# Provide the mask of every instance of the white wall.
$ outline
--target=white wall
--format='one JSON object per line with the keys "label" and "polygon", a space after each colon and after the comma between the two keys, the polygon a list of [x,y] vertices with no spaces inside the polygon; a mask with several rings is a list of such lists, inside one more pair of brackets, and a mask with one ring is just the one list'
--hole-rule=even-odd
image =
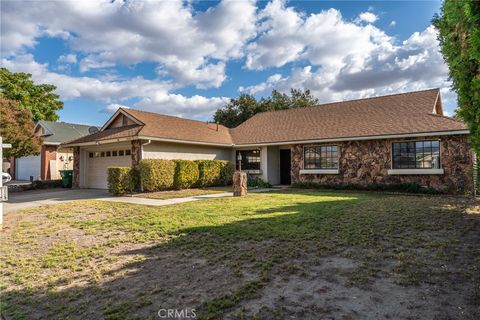
{"label": "white wall", "polygon": [[143,146],[143,159],[164,159],[171,160],[175,159],[190,160],[227,160],[232,161],[232,149],[228,147],[220,147],[196,145],[169,143],[153,141],[151,143]]}

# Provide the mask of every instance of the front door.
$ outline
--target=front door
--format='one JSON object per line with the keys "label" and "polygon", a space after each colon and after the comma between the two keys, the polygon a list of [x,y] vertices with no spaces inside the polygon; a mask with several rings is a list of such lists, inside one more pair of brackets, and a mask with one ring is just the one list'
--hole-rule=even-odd
{"label": "front door", "polygon": [[283,185],[290,185],[291,183],[291,154],[289,149],[282,150],[281,148],[280,153],[280,183]]}

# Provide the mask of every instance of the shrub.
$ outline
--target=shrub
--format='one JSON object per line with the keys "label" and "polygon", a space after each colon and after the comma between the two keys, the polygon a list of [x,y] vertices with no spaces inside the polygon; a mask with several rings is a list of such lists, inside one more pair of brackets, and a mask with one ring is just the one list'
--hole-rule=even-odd
{"label": "shrub", "polygon": [[174,179],[174,187],[177,189],[184,189],[189,188],[197,183],[199,176],[199,170],[197,162],[186,160],[173,160],[176,164]]}
{"label": "shrub", "polygon": [[109,192],[115,195],[120,195],[129,192],[133,192],[136,188],[138,181],[138,174],[135,170],[130,167],[109,167],[107,173],[108,171],[108,188]]}
{"label": "shrub", "polygon": [[62,179],[57,179],[59,180],[36,180],[32,182],[32,188],[34,189],[38,189],[57,188],[62,187]]}
{"label": "shrub", "polygon": [[216,186],[232,184],[231,183],[233,172],[233,167],[229,161],[215,160],[198,160],[194,162],[198,163],[199,173],[199,178],[197,186],[202,187]]}
{"label": "shrub", "polygon": [[231,162],[227,161],[219,161],[223,164],[222,165],[220,172],[220,183],[223,185],[230,185],[232,184],[233,174],[235,170],[234,166]]}
{"label": "shrub", "polygon": [[174,183],[175,169],[176,165],[174,161],[170,160],[154,159],[149,159],[145,160],[140,160],[140,176],[143,188],[146,191],[158,191],[171,189],[174,187]]}
{"label": "shrub", "polygon": [[273,186],[268,182],[267,182],[262,179],[258,177],[256,177],[248,176],[247,181],[247,187],[250,188],[270,188]]}
{"label": "shrub", "polygon": [[198,160],[194,162],[196,162],[198,166],[199,174],[199,178],[196,184],[200,187],[216,186],[221,184],[220,180],[221,176],[220,175],[223,164],[219,161],[213,160]]}
{"label": "shrub", "polygon": [[408,183],[386,184],[370,184],[366,185],[354,184],[321,184],[321,183],[306,181],[308,182],[299,182],[292,184],[292,187],[298,188],[313,189],[322,189],[345,190],[375,191],[382,191],[401,192],[412,193],[435,194],[440,194],[445,193],[441,190],[439,190],[429,187],[423,187],[417,183]]}

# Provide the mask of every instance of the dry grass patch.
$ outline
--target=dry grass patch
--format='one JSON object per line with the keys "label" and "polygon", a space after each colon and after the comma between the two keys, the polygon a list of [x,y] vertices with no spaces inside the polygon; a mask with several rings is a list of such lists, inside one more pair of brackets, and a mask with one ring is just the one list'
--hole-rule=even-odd
{"label": "dry grass patch", "polygon": [[155,319],[160,308],[194,308],[200,319],[227,319],[340,318],[451,318],[474,319],[479,317],[480,281],[480,225],[479,204],[465,198],[391,195],[371,193],[329,192],[295,190],[249,195],[245,198],[223,198],[163,207],[155,207],[99,201],[79,201],[7,214],[2,232],[1,254],[2,284],[2,313],[13,319],[47,318],[118,319]]}

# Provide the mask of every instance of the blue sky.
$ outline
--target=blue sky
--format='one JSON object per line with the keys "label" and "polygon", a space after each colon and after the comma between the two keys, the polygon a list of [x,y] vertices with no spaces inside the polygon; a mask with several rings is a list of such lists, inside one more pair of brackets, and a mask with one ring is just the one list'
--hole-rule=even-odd
{"label": "blue sky", "polygon": [[62,121],[101,125],[117,107],[122,106],[204,120],[211,119],[213,112],[230,98],[249,92],[259,97],[267,95],[274,89],[286,92],[291,88],[308,88],[322,102],[337,101],[437,87],[441,87],[445,112],[452,114],[456,103],[454,94],[449,90],[448,69],[442,60],[431,19],[440,9],[440,1],[273,1],[266,2],[240,1],[205,2],[195,1],[40,1],[1,1],[2,65],[13,71],[31,73],[35,81],[55,84],[66,106],[59,113]]}

